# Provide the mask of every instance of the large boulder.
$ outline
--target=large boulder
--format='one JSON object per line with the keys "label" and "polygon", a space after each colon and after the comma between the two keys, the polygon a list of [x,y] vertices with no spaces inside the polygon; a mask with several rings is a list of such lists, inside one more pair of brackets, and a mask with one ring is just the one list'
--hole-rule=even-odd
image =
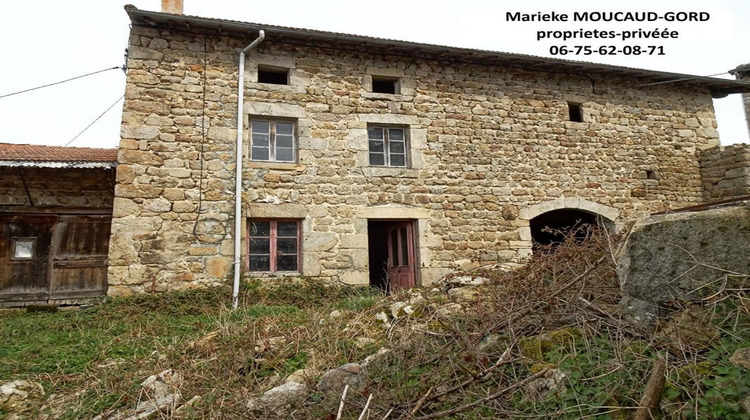
{"label": "large boulder", "polygon": [[[725,287],[746,287],[750,282],[750,206],[750,202],[742,202],[731,206],[692,212],[684,212],[652,216],[635,224],[629,237],[624,251],[617,261],[617,270],[623,292],[630,298],[628,306],[636,308],[633,299],[642,301],[641,306],[646,307],[676,300],[690,301],[711,295]],[[644,319],[654,315],[644,313],[639,316]]]}

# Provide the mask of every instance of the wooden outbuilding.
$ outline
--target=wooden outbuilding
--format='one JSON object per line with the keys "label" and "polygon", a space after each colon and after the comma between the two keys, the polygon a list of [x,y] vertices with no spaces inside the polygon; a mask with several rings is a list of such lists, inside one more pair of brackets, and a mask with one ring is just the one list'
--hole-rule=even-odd
{"label": "wooden outbuilding", "polygon": [[0,306],[22,306],[32,304],[56,304],[79,303],[89,298],[106,295],[107,287],[107,260],[118,149],[76,148],[10,144],[0,143]]}

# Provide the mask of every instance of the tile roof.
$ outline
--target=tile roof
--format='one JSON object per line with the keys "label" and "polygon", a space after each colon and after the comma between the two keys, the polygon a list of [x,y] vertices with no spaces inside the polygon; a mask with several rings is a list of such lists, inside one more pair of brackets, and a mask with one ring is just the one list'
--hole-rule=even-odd
{"label": "tile roof", "polygon": [[85,148],[16,144],[0,143],[0,166],[59,167],[116,167],[118,150],[106,148]]}

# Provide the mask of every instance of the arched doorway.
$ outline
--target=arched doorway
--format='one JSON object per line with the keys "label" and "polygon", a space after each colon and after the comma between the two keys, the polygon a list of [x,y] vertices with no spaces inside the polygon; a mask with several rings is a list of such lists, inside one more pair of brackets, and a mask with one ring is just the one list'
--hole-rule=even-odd
{"label": "arched doorway", "polygon": [[545,235],[545,226],[549,226],[552,230],[573,227],[577,223],[581,224],[586,223],[609,229],[616,230],[621,226],[618,225],[620,211],[614,208],[578,197],[568,197],[543,202],[520,209],[518,218],[523,223],[529,223],[519,227],[519,235],[523,245],[519,246],[519,254],[523,258],[531,256],[532,252],[538,248],[538,244],[548,244],[555,241],[555,235],[549,236]]}
{"label": "arched doorway", "polygon": [[555,246],[564,240],[565,236],[571,234],[575,236],[577,240],[583,240],[586,235],[588,226],[598,226],[599,222],[596,215],[591,213],[575,209],[561,209],[551,211],[538,215],[529,221],[533,245],[533,249],[535,252],[541,247]]}

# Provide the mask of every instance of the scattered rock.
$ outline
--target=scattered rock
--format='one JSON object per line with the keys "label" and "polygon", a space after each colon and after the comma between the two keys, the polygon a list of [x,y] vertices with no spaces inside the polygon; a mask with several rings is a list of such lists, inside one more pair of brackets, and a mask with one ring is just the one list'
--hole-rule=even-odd
{"label": "scattered rock", "polygon": [[327,396],[339,396],[347,384],[350,389],[358,387],[361,382],[360,374],[362,371],[362,366],[358,363],[350,363],[328,371],[323,374],[317,385],[317,389],[323,394]]}
{"label": "scattered rock", "polygon": [[306,384],[310,378],[313,378],[316,374],[316,372],[310,369],[301,369],[296,371],[291,374],[286,378],[285,383],[295,382],[301,384]]}
{"label": "scattered rock", "polygon": [[149,399],[160,399],[172,394],[179,394],[183,379],[181,374],[174,372],[171,368],[156,375],[152,375],[142,382],[141,385],[143,389],[147,394]]}
{"label": "scattered rock", "polygon": [[380,359],[391,352],[390,349],[384,348],[380,348],[377,352],[365,358],[365,359],[361,364],[361,368],[364,369],[368,367],[371,363],[379,359]]}
{"label": "scattered rock", "polygon": [[730,359],[731,362],[736,365],[746,369],[750,369],[750,347],[741,348],[736,350],[733,354]]}
{"label": "scattered rock", "polygon": [[371,344],[373,344],[377,342],[378,341],[370,337],[358,337],[354,339],[356,347],[362,349]]}
{"label": "scattered rock", "polygon": [[459,288],[464,287],[471,286],[475,287],[489,283],[489,279],[483,277],[477,276],[458,276],[456,277],[449,277],[445,279],[442,286],[443,290],[447,290],[455,288]]}
{"label": "scattered rock", "polygon": [[435,315],[439,318],[449,318],[458,314],[462,313],[464,308],[461,304],[457,303],[449,303],[438,307],[435,311]]}
{"label": "scattered rock", "polygon": [[560,394],[566,392],[565,382],[567,377],[566,373],[559,369],[548,369],[544,375],[532,381],[525,385],[525,397],[527,401],[539,402],[551,396]]}
{"label": "scattered rock", "polygon": [[469,303],[474,302],[478,300],[480,296],[480,292],[477,288],[473,287],[460,287],[456,288],[448,289],[448,295],[450,299],[456,302],[462,302]]}
{"label": "scattered rock", "polygon": [[333,319],[341,317],[342,313],[340,310],[333,310],[328,316],[328,317]]}
{"label": "scattered rock", "polygon": [[169,418],[169,414],[175,412],[182,402],[182,397],[178,394],[171,394],[161,398],[143,401],[138,404],[134,410],[128,410],[111,415],[108,413],[102,413],[91,420],[142,420],[150,418]]}
{"label": "scattered rock", "polygon": [[396,319],[405,316],[410,316],[414,314],[415,310],[414,306],[405,302],[397,301],[390,305],[389,307],[392,317]]}
{"label": "scattered rock", "polygon": [[309,391],[307,387],[303,384],[295,382],[288,382],[271,389],[265,392],[261,397],[251,398],[247,404],[248,408],[255,411],[263,411],[267,410],[276,412],[276,414],[280,414],[289,410],[291,406],[307,398]]}
{"label": "scattered rock", "polygon": [[378,312],[375,316],[375,319],[381,321],[382,325],[382,327],[386,329],[390,329],[392,325],[388,316],[386,313],[381,311],[382,312]]}
{"label": "scattered rock", "polygon": [[36,382],[21,380],[16,380],[0,385],[0,408],[9,413],[23,413],[32,409],[41,399],[45,394],[44,390],[41,384]]}
{"label": "scattered rock", "polygon": [[658,319],[666,314],[664,310],[657,304],[629,296],[624,296],[620,303],[620,307],[624,315],[625,320],[632,325],[647,331],[653,332],[657,325]]}
{"label": "scattered rock", "polygon": [[497,352],[498,350],[502,349],[504,350],[507,341],[502,335],[490,333],[482,338],[478,344],[476,349],[478,353],[485,355]]}

